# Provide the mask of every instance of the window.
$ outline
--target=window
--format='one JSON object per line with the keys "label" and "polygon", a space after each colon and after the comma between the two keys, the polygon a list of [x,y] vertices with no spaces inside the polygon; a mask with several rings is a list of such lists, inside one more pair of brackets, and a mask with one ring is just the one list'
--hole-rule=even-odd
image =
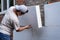
{"label": "window", "polygon": [[7,9],[7,0],[3,0],[3,11]]}
{"label": "window", "polygon": [[6,10],[10,7],[14,5],[15,5],[15,0],[0,0],[0,12],[2,12]]}
{"label": "window", "polygon": [[15,5],[15,0],[9,0],[9,7]]}

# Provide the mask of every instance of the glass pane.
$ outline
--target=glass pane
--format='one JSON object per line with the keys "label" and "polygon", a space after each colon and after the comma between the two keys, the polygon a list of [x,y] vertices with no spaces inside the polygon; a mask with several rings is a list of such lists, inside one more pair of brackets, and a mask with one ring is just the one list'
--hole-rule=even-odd
{"label": "glass pane", "polygon": [[3,0],[3,10],[6,10],[7,8],[7,0]]}
{"label": "glass pane", "polygon": [[9,0],[9,7],[12,6],[13,6],[13,0]]}
{"label": "glass pane", "polygon": [[1,0],[0,1],[0,13],[1,11]]}

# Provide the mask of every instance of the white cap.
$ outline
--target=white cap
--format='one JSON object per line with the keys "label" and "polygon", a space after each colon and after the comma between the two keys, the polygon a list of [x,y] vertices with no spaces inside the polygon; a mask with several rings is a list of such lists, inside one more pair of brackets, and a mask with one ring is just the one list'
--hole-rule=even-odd
{"label": "white cap", "polygon": [[16,10],[20,10],[20,11],[25,13],[28,9],[27,10],[27,6],[23,5],[17,5],[15,6]]}

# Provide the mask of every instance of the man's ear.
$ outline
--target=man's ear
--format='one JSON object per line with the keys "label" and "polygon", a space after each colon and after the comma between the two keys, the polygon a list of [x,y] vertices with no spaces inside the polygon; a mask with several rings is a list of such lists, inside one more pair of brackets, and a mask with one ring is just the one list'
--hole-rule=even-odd
{"label": "man's ear", "polygon": [[17,16],[17,10],[15,9],[13,9],[13,11]]}
{"label": "man's ear", "polygon": [[16,12],[16,9],[13,9],[14,12]]}

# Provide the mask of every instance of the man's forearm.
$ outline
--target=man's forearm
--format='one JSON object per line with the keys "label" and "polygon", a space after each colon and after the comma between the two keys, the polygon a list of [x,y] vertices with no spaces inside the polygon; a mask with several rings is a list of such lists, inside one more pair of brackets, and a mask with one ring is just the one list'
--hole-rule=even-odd
{"label": "man's forearm", "polygon": [[26,29],[32,28],[31,27],[31,25],[27,25],[27,26],[20,27],[17,31],[16,29],[17,32],[22,31]]}

